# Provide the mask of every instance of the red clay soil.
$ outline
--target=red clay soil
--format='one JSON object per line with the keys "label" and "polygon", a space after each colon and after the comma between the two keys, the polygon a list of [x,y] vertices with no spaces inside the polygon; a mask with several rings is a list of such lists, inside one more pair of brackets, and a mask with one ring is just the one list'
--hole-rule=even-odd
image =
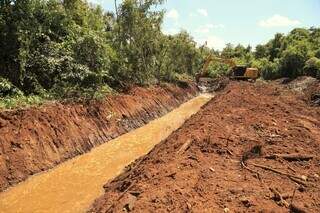
{"label": "red clay soil", "polygon": [[298,94],[288,90],[285,86],[274,83],[267,84],[263,83],[231,82],[227,88],[201,109],[199,113],[193,116],[178,130],[172,134],[169,138],[158,145],[147,155],[126,168],[125,172],[105,185],[105,194],[96,200],[92,206],[90,212],[120,212],[124,211],[141,212],[290,212],[320,212],[320,108],[309,106]]}
{"label": "red clay soil", "polygon": [[170,111],[197,94],[197,88],[192,84],[181,87],[170,85],[163,85],[162,87],[140,88],[133,88],[125,96],[124,94],[112,96],[101,102],[93,102],[86,104],[69,104],[53,103],[37,108],[0,112],[0,191],[1,191],[12,185],[24,180],[29,176],[39,172],[47,170],[66,160],[89,151],[96,146],[112,139],[135,128],[139,127],[160,116]]}

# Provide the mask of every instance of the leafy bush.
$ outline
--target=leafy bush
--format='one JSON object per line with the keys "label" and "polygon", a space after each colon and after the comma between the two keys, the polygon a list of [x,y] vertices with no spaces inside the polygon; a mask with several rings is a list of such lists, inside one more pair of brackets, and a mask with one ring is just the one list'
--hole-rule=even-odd
{"label": "leafy bush", "polygon": [[20,96],[24,94],[10,82],[7,79],[0,77],[0,97],[15,96]]}
{"label": "leafy bush", "polygon": [[214,63],[209,65],[208,70],[209,77],[214,78],[219,78],[219,77],[227,75],[230,71],[230,67],[228,65],[220,63]]}
{"label": "leafy bush", "polygon": [[260,71],[261,72],[261,76],[263,79],[270,80],[276,79],[281,77],[279,70],[280,69],[279,60],[277,59],[274,60],[274,62],[270,61],[266,58],[262,58],[262,59],[255,61],[252,65],[253,67],[257,67]]}
{"label": "leafy bush", "polygon": [[304,69],[303,67],[304,74],[310,76],[318,78],[320,78],[320,59],[315,57],[313,57],[309,59],[305,64]]}
{"label": "leafy bush", "polygon": [[44,101],[45,99],[39,96],[16,96],[12,97],[0,98],[0,109],[11,109],[19,107],[25,107],[37,105],[41,105]]}

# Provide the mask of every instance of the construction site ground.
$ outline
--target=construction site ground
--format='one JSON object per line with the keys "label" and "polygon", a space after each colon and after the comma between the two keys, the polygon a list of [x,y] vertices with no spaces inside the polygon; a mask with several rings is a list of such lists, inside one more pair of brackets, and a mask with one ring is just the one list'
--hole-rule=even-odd
{"label": "construction site ground", "polygon": [[[92,212],[227,212],[320,212],[320,108],[311,104],[308,97],[309,93],[295,90],[278,82],[258,82],[254,83],[244,82],[231,82],[195,115],[190,118],[185,124],[168,138],[160,143],[147,155],[137,160],[125,169],[121,175],[104,186],[105,194],[96,200],[89,211]],[[315,83],[319,89],[319,81]]]}

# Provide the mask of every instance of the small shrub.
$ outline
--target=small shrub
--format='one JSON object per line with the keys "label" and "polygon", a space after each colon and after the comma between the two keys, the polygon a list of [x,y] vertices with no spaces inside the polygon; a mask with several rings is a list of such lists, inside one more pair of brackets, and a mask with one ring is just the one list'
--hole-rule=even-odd
{"label": "small shrub", "polygon": [[281,75],[279,69],[279,60],[277,59],[274,60],[274,62],[270,61],[266,58],[262,58],[264,59],[256,60],[252,63],[252,67],[255,67],[259,69],[261,74],[261,77],[266,80],[272,80],[281,77]]}
{"label": "small shrub", "polygon": [[320,78],[320,59],[316,58],[317,57],[313,57],[311,58],[306,62],[304,67],[303,69],[304,75],[306,75],[311,76],[316,78]]}
{"label": "small shrub", "polygon": [[22,95],[23,93],[10,82],[7,79],[0,77],[0,97],[13,96]]}

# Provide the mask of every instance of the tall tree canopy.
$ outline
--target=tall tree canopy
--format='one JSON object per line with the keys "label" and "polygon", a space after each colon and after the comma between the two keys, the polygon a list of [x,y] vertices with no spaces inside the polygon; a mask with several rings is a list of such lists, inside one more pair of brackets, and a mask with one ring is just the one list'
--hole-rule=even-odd
{"label": "tall tree canopy", "polygon": [[[210,53],[225,58],[232,58],[239,64],[246,64],[260,68],[264,78],[271,79],[284,76],[293,78],[300,75],[320,76],[319,62],[320,54],[320,28],[315,28],[306,29],[300,28],[295,29],[287,35],[277,34],[268,43],[261,45],[257,45],[254,51],[248,46],[227,44],[225,48],[220,52],[204,46],[198,47],[195,41],[185,30],[175,35],[166,35],[161,32],[164,11],[155,9],[164,0],[124,0],[117,8],[116,14],[110,11],[105,11],[99,6],[91,4],[84,0],[0,0],[0,97],[25,96],[36,95],[42,97],[62,98],[67,97],[93,97],[99,91],[122,88],[132,84],[144,85],[157,83],[161,81],[176,81],[187,76],[194,76],[201,68],[205,59]],[[215,77],[227,74],[230,67],[215,63],[210,68],[210,76]]]}

